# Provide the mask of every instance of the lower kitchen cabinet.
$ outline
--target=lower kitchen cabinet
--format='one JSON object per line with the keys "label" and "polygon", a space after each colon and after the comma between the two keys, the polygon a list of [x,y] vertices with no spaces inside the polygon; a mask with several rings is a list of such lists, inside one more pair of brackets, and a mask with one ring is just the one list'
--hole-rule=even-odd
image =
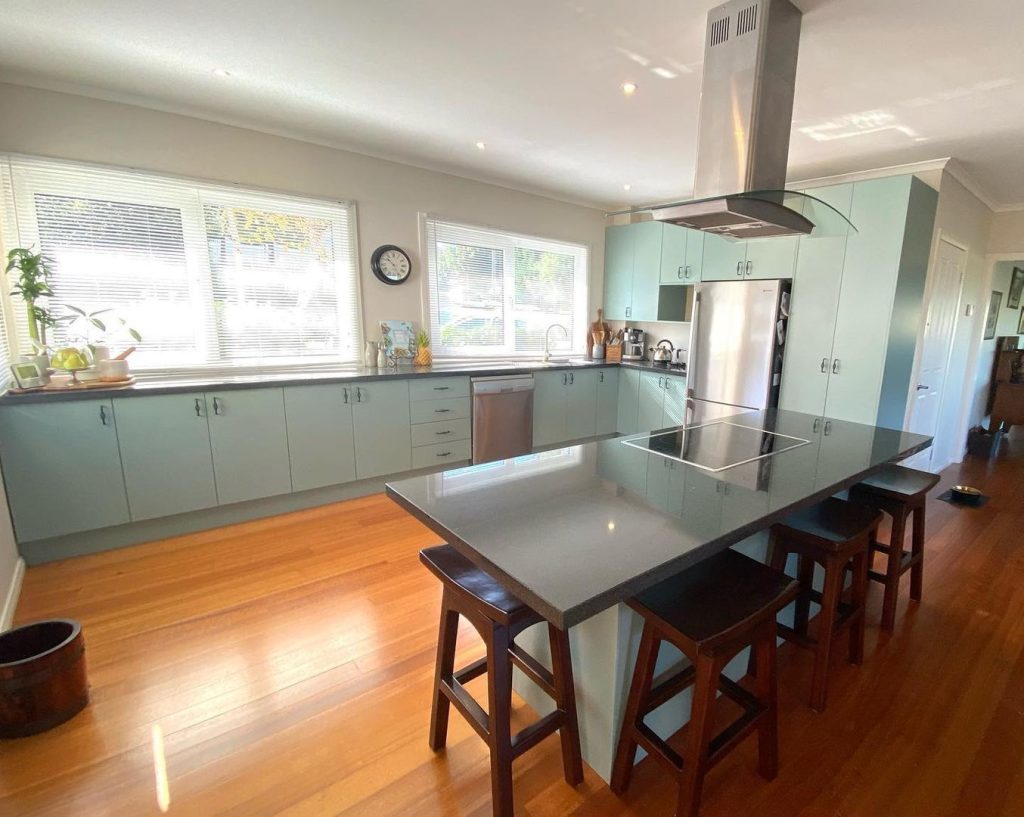
{"label": "lower kitchen cabinet", "polygon": [[300,491],[353,481],[356,477],[356,460],[353,430],[353,386],[326,384],[322,385],[287,387],[284,391],[284,397],[292,489]]}
{"label": "lower kitchen cabinet", "polygon": [[596,427],[598,374],[596,370],[569,371],[569,382],[566,389],[566,440],[575,440],[594,436]]}
{"label": "lower kitchen cabinet", "polygon": [[680,376],[666,376],[663,388],[664,392],[662,420],[662,427],[671,427],[685,424],[687,387],[687,379]]}
{"label": "lower kitchen cabinet", "polygon": [[292,491],[283,392],[279,387],[206,393],[208,416],[214,468],[219,502],[224,504],[288,493]]}
{"label": "lower kitchen cabinet", "polygon": [[24,542],[91,529],[128,523],[129,515],[112,403],[106,400],[77,400],[44,405],[4,406],[0,412],[0,451],[9,503],[18,540]]}
{"label": "lower kitchen cabinet", "polygon": [[191,393],[113,399],[117,425],[117,433],[131,518],[137,521],[212,507],[218,503],[213,464],[205,394]]}
{"label": "lower kitchen cabinet", "polygon": [[666,374],[662,375],[651,372],[645,372],[640,375],[638,394],[637,425],[638,431],[649,431],[681,425],[685,420],[686,398],[686,377]]}
{"label": "lower kitchen cabinet", "polygon": [[431,467],[470,460],[472,456],[472,446],[469,438],[436,444],[414,447],[412,455],[412,467],[416,469]]}
{"label": "lower kitchen cabinet", "polygon": [[638,433],[638,408],[641,373],[638,369],[620,368],[618,372],[619,377],[618,384],[616,430],[620,434],[626,435]]}
{"label": "lower kitchen cabinet", "polygon": [[618,394],[620,378],[620,370],[612,368],[597,370],[595,430],[594,435],[606,435],[615,433],[617,424],[618,404]]}
{"label": "lower kitchen cabinet", "polygon": [[591,370],[543,372],[535,373],[533,444],[537,446],[550,445],[595,435],[598,372]]}
{"label": "lower kitchen cabinet", "polygon": [[[412,466],[412,452],[410,428],[410,402],[409,385],[407,381],[392,382],[377,382],[351,387],[355,393],[355,402],[352,407],[357,478],[362,479],[409,470]],[[444,419],[451,415],[439,415],[437,419]]]}

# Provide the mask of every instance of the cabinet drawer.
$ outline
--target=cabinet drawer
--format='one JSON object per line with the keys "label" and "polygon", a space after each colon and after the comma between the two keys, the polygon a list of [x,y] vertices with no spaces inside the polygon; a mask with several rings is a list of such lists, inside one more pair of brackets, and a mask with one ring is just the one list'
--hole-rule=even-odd
{"label": "cabinet drawer", "polygon": [[471,439],[471,421],[467,418],[455,420],[419,424],[412,427],[412,446],[419,446],[453,442]]}
{"label": "cabinet drawer", "polygon": [[414,424],[470,418],[471,409],[471,403],[468,397],[437,400],[426,400],[411,403],[411,422]]}
{"label": "cabinet drawer", "polygon": [[413,468],[423,468],[450,463],[456,463],[471,460],[471,444],[469,440],[463,440],[447,443],[417,447],[413,449]]}
{"label": "cabinet drawer", "polygon": [[470,393],[470,381],[468,377],[448,377],[442,378],[426,377],[417,379],[411,379],[409,383],[410,397],[411,401],[431,400],[449,398],[468,397]]}

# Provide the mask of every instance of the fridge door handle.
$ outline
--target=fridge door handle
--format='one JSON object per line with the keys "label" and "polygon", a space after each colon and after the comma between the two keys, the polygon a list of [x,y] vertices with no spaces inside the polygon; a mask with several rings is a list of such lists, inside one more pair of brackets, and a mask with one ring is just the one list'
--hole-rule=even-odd
{"label": "fridge door handle", "polygon": [[701,297],[700,284],[694,284],[695,289],[691,316],[688,359],[691,365],[687,365],[687,387],[686,392],[688,396],[695,396],[699,372],[698,344],[697,337],[699,328]]}

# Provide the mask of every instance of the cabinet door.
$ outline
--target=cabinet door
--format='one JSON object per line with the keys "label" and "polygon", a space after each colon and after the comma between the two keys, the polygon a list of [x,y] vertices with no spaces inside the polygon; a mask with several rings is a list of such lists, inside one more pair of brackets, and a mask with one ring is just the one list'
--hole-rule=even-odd
{"label": "cabinet door", "polygon": [[729,280],[739,280],[743,278],[747,242],[731,240],[709,233],[705,233],[704,241],[701,280],[706,281]]}
{"label": "cabinet door", "polygon": [[598,372],[595,370],[569,371],[569,383],[567,387],[566,418],[565,440],[575,440],[595,436],[596,430]]}
{"label": "cabinet door", "polygon": [[682,516],[686,531],[697,538],[710,538],[720,535],[722,526],[722,508],[724,496],[723,483],[711,475],[694,468],[689,468],[686,473],[683,500]]}
{"label": "cabinet door", "polygon": [[604,317],[610,320],[624,320],[629,317],[627,313],[631,303],[632,291],[634,234],[631,230],[632,224],[606,227],[605,241]]}
{"label": "cabinet door", "polygon": [[662,427],[671,427],[683,425],[685,421],[686,399],[686,379],[681,376],[665,376],[665,381],[663,385],[663,400]]}
{"label": "cabinet door", "polygon": [[289,387],[284,390],[288,445],[293,491],[300,491],[352,481],[356,478],[354,441],[352,422],[352,400],[354,396],[354,387],[335,384]]}
{"label": "cabinet door", "polygon": [[129,515],[112,405],[110,400],[77,400],[50,404],[30,404],[4,407],[0,412],[0,454],[9,502],[18,541],[23,542],[126,523]]}
{"label": "cabinet door", "polygon": [[206,393],[206,401],[211,410],[208,417],[218,498],[221,505],[291,492],[291,485],[283,391],[277,388],[239,390]]}
{"label": "cabinet door", "polygon": [[660,375],[645,372],[641,374],[639,389],[637,420],[638,431],[650,431],[663,428],[664,384],[667,375]]}
{"label": "cabinet door", "polygon": [[558,443],[567,439],[566,435],[568,372],[539,372],[535,374],[533,442],[534,446],[543,446]]}
{"label": "cabinet door", "polygon": [[597,371],[595,434],[604,435],[615,433],[617,424],[620,370],[613,368],[607,368]]}
{"label": "cabinet door", "polygon": [[680,284],[694,279],[687,277],[687,243],[689,231],[684,228],[666,224],[663,229],[661,253],[660,282],[667,284]]}
{"label": "cabinet door", "polygon": [[634,434],[639,431],[638,418],[638,409],[640,378],[641,374],[637,369],[621,368],[619,372],[619,381],[617,407],[616,432],[625,435]]}
{"label": "cabinet door", "polygon": [[376,382],[355,387],[356,401],[353,407],[353,425],[355,445],[357,478],[362,479],[409,470],[412,462],[410,420],[410,395],[407,381],[393,382]]}
{"label": "cabinet door", "polygon": [[631,225],[635,235],[631,305],[628,318],[633,321],[656,321],[658,317],[657,313],[661,264],[662,238],[665,224],[651,221]]}
{"label": "cabinet door", "polygon": [[875,424],[889,336],[889,327],[900,263],[912,176],[902,176],[858,182],[854,185],[851,219],[859,231],[848,237],[835,331],[825,415],[854,422]]}
{"label": "cabinet door", "polygon": [[117,422],[118,437],[131,517],[134,522],[216,506],[218,499],[216,490],[205,396],[201,392],[144,397],[118,398],[113,401]]}
{"label": "cabinet door", "polygon": [[747,241],[744,277],[750,279],[787,279],[793,277],[798,255],[798,237],[778,237],[769,239],[755,239]]}
{"label": "cabinet door", "polygon": [[686,259],[684,269],[684,280],[688,283],[695,283],[702,280],[703,259],[705,238],[705,232],[687,229]]}

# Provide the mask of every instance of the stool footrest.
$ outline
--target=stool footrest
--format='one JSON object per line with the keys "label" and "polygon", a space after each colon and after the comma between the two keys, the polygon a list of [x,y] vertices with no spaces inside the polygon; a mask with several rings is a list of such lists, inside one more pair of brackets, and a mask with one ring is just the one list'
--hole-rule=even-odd
{"label": "stool footrest", "polygon": [[546,715],[512,736],[511,742],[513,759],[518,757],[525,752],[556,731],[564,724],[565,714],[562,710],[557,709]]}
{"label": "stool footrest", "polygon": [[655,710],[694,683],[696,672],[695,667],[691,664],[685,668],[672,674],[668,677],[661,680],[656,684],[648,695],[647,702],[641,713],[641,717]]}
{"label": "stool footrest", "polygon": [[487,741],[489,736],[488,721],[488,716],[486,712],[460,683],[453,677],[450,682],[442,679],[440,686],[443,693],[470,724],[482,739]]}
{"label": "stool footrest", "polygon": [[556,695],[553,674],[532,656],[513,643],[509,649],[510,657],[513,663],[522,671],[550,697],[555,699]]}
{"label": "stool footrest", "polygon": [[482,675],[486,674],[487,668],[487,663],[486,656],[460,669],[453,672],[453,678],[458,684],[462,685]]}

